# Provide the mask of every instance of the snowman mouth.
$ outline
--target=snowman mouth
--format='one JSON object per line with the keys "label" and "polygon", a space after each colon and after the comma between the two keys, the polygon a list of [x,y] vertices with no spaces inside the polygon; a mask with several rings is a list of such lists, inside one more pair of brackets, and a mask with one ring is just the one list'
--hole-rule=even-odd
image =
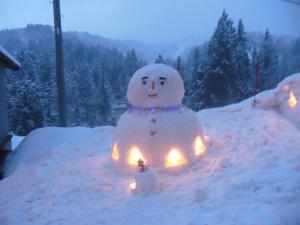
{"label": "snowman mouth", "polygon": [[158,95],[155,93],[153,94],[148,94],[149,97],[156,97]]}

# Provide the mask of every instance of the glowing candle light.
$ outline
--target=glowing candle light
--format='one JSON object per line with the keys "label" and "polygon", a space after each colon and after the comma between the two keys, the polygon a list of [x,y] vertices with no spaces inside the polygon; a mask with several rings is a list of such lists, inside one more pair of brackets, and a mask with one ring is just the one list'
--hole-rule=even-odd
{"label": "glowing candle light", "polygon": [[140,159],[144,161],[145,164],[146,162],[146,161],[142,155],[140,151],[137,147],[133,146],[135,147],[132,147],[129,153],[128,158],[128,164],[133,165],[137,165],[139,160],[140,160]]}
{"label": "glowing candle light", "polygon": [[168,155],[167,158],[167,160],[165,166],[168,167],[172,167],[180,165],[187,163],[187,161],[177,149],[171,149],[171,150]]}
{"label": "glowing candle light", "polygon": [[297,100],[293,92],[290,90],[289,94],[289,98],[288,103],[290,107],[294,108],[297,104]]}
{"label": "glowing candle light", "polygon": [[205,152],[206,148],[206,147],[203,140],[200,136],[196,136],[194,145],[195,155],[196,156],[200,155]]}
{"label": "glowing candle light", "polygon": [[116,160],[119,160],[119,153],[117,145],[117,144],[116,142],[113,146],[112,153],[112,158]]}

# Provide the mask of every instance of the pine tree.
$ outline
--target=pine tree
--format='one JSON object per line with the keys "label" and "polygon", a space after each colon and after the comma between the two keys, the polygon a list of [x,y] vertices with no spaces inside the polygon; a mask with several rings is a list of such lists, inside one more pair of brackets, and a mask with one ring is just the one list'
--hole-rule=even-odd
{"label": "pine tree", "polygon": [[79,64],[78,72],[79,72],[77,87],[78,87],[77,92],[78,92],[79,116],[80,125],[91,126],[92,126],[93,122],[93,118],[92,101],[91,103],[92,95],[92,88],[91,90],[92,85],[90,77],[90,71],[87,65],[82,64],[84,65]]}
{"label": "pine tree", "polygon": [[227,13],[224,11],[220,19],[219,19],[217,27],[209,43],[207,72],[203,80],[203,95],[205,95],[206,99],[204,103],[207,106],[219,106],[230,103],[233,98],[233,93],[236,93],[236,89],[237,89],[235,72],[236,70],[236,64],[234,55],[234,51],[236,46],[236,31],[233,25],[233,21],[229,18]]}
{"label": "pine tree", "polygon": [[185,66],[186,67],[185,63],[181,57],[179,55],[176,59],[176,61],[174,65],[175,68],[179,73],[183,79],[185,84],[187,85],[189,81],[188,80],[186,70]]}
{"label": "pine tree", "polygon": [[[182,78],[184,82],[185,91],[186,90],[189,90],[188,89],[189,85],[190,87],[190,82],[187,76],[186,70],[186,66],[183,60],[179,55],[176,59],[176,61],[174,65],[175,69],[178,71]],[[189,97],[189,93],[190,92],[186,91],[185,94],[184,99],[183,97],[183,102],[185,103],[187,102]]]}
{"label": "pine tree", "polygon": [[234,95],[237,102],[251,95],[251,89],[249,85],[250,77],[250,63],[248,55],[247,46],[247,42],[246,35],[242,21],[243,20],[239,20],[237,31],[236,49],[235,50],[234,55],[235,53],[236,68],[235,75],[236,73],[237,85],[237,91]]}
{"label": "pine tree", "polygon": [[193,50],[192,65],[192,77],[196,76],[196,75],[198,72],[200,64],[200,55],[199,50],[200,49],[196,48]]}
{"label": "pine tree", "polygon": [[45,53],[45,54],[41,59],[41,65],[39,69],[41,90],[41,102],[43,111],[44,119],[44,124],[50,126],[56,125],[58,122],[58,116],[57,95],[56,86],[54,73],[53,69],[53,65],[51,61],[50,56],[49,54]]}
{"label": "pine tree", "polygon": [[195,82],[200,83],[200,79],[199,82],[198,81],[198,77],[200,66],[200,55],[199,50],[198,48],[194,48],[192,51],[191,69],[191,80],[192,81],[188,82],[186,91],[187,95],[189,98],[189,102],[188,104],[193,108],[194,102],[193,98],[190,97],[193,96],[193,92],[196,91],[194,88],[192,88]]}
{"label": "pine tree", "polygon": [[199,65],[197,70],[193,75],[190,95],[190,105],[193,109],[197,111],[203,108],[203,101],[205,100],[205,96],[203,95],[203,91],[205,87],[203,87],[203,80],[206,73],[205,67],[204,64],[203,65]]}
{"label": "pine tree", "polygon": [[13,131],[18,135],[26,135],[32,130],[43,126],[43,119],[42,106],[40,100],[41,96],[39,86],[39,80],[37,79],[36,68],[36,64],[34,56],[30,52],[26,52],[26,49],[24,49],[19,53],[18,59],[22,66],[22,69],[15,76],[19,76],[15,81],[14,98],[10,99],[9,115],[10,117],[10,125]]}
{"label": "pine tree", "polygon": [[284,71],[286,77],[289,74],[295,73],[300,71],[300,37],[298,37],[292,44],[291,48],[289,50],[289,58],[288,56],[289,64],[289,71]]}
{"label": "pine tree", "polygon": [[132,49],[126,56],[125,62],[126,61],[127,72],[128,72],[130,77],[132,76],[134,72],[138,69],[139,63],[138,65],[138,60],[135,49]]}
{"label": "pine tree", "polygon": [[155,60],[156,65],[157,64],[161,63],[162,64],[166,64],[166,61],[160,53]]}
{"label": "pine tree", "polygon": [[129,52],[128,52],[125,58],[125,68],[124,68],[126,72],[122,81],[120,85],[123,90],[121,91],[125,92],[130,79],[134,73],[139,67],[140,66],[138,60],[135,49],[133,49]]}
{"label": "pine tree", "polygon": [[261,80],[261,86],[262,90],[270,89],[276,86],[280,79],[280,77],[278,73],[279,69],[279,61],[275,46],[272,38],[268,30],[265,33],[264,39],[261,47],[259,55],[259,59],[261,64],[260,76]]}
{"label": "pine tree", "polygon": [[111,66],[111,73],[110,71],[111,76],[110,83],[112,87],[114,96],[117,98],[121,98],[122,96],[121,89],[122,91],[122,78],[121,80],[122,72],[122,68],[119,60],[114,60],[112,65]]}
{"label": "pine tree", "polygon": [[101,125],[108,125],[112,123],[111,108],[111,101],[112,103],[110,96],[112,90],[111,89],[108,84],[107,79],[106,80],[104,76],[102,79],[100,89],[101,87],[101,94],[99,103],[99,108],[100,114],[102,118]]}

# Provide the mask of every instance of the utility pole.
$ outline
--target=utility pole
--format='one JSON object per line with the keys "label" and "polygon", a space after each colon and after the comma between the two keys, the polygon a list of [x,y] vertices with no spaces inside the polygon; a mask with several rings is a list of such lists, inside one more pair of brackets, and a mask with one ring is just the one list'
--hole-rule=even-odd
{"label": "utility pole", "polygon": [[54,23],[55,42],[56,52],[56,68],[57,90],[58,98],[59,120],[59,125],[64,127],[65,125],[66,127],[66,118],[65,111],[66,113],[65,94],[64,71],[63,64],[63,56],[62,35],[61,22],[60,5],[60,1],[58,0],[53,0]]}
{"label": "utility pole", "polygon": [[260,90],[260,69],[261,61],[257,60],[256,65],[255,71],[256,77],[255,87],[254,94],[254,99],[253,106],[255,109],[256,103],[256,96],[257,94]]}

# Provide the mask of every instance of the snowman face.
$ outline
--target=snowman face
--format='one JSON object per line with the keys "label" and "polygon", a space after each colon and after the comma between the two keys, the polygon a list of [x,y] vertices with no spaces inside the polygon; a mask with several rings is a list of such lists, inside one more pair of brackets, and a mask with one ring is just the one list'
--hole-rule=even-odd
{"label": "snowman face", "polygon": [[181,104],[182,99],[184,94],[184,87],[183,82],[181,77],[177,71],[171,67],[163,64],[152,64],[144,67],[138,70],[133,76],[130,81],[127,93],[127,97],[129,102],[133,105],[139,107],[168,107],[177,105]]}

